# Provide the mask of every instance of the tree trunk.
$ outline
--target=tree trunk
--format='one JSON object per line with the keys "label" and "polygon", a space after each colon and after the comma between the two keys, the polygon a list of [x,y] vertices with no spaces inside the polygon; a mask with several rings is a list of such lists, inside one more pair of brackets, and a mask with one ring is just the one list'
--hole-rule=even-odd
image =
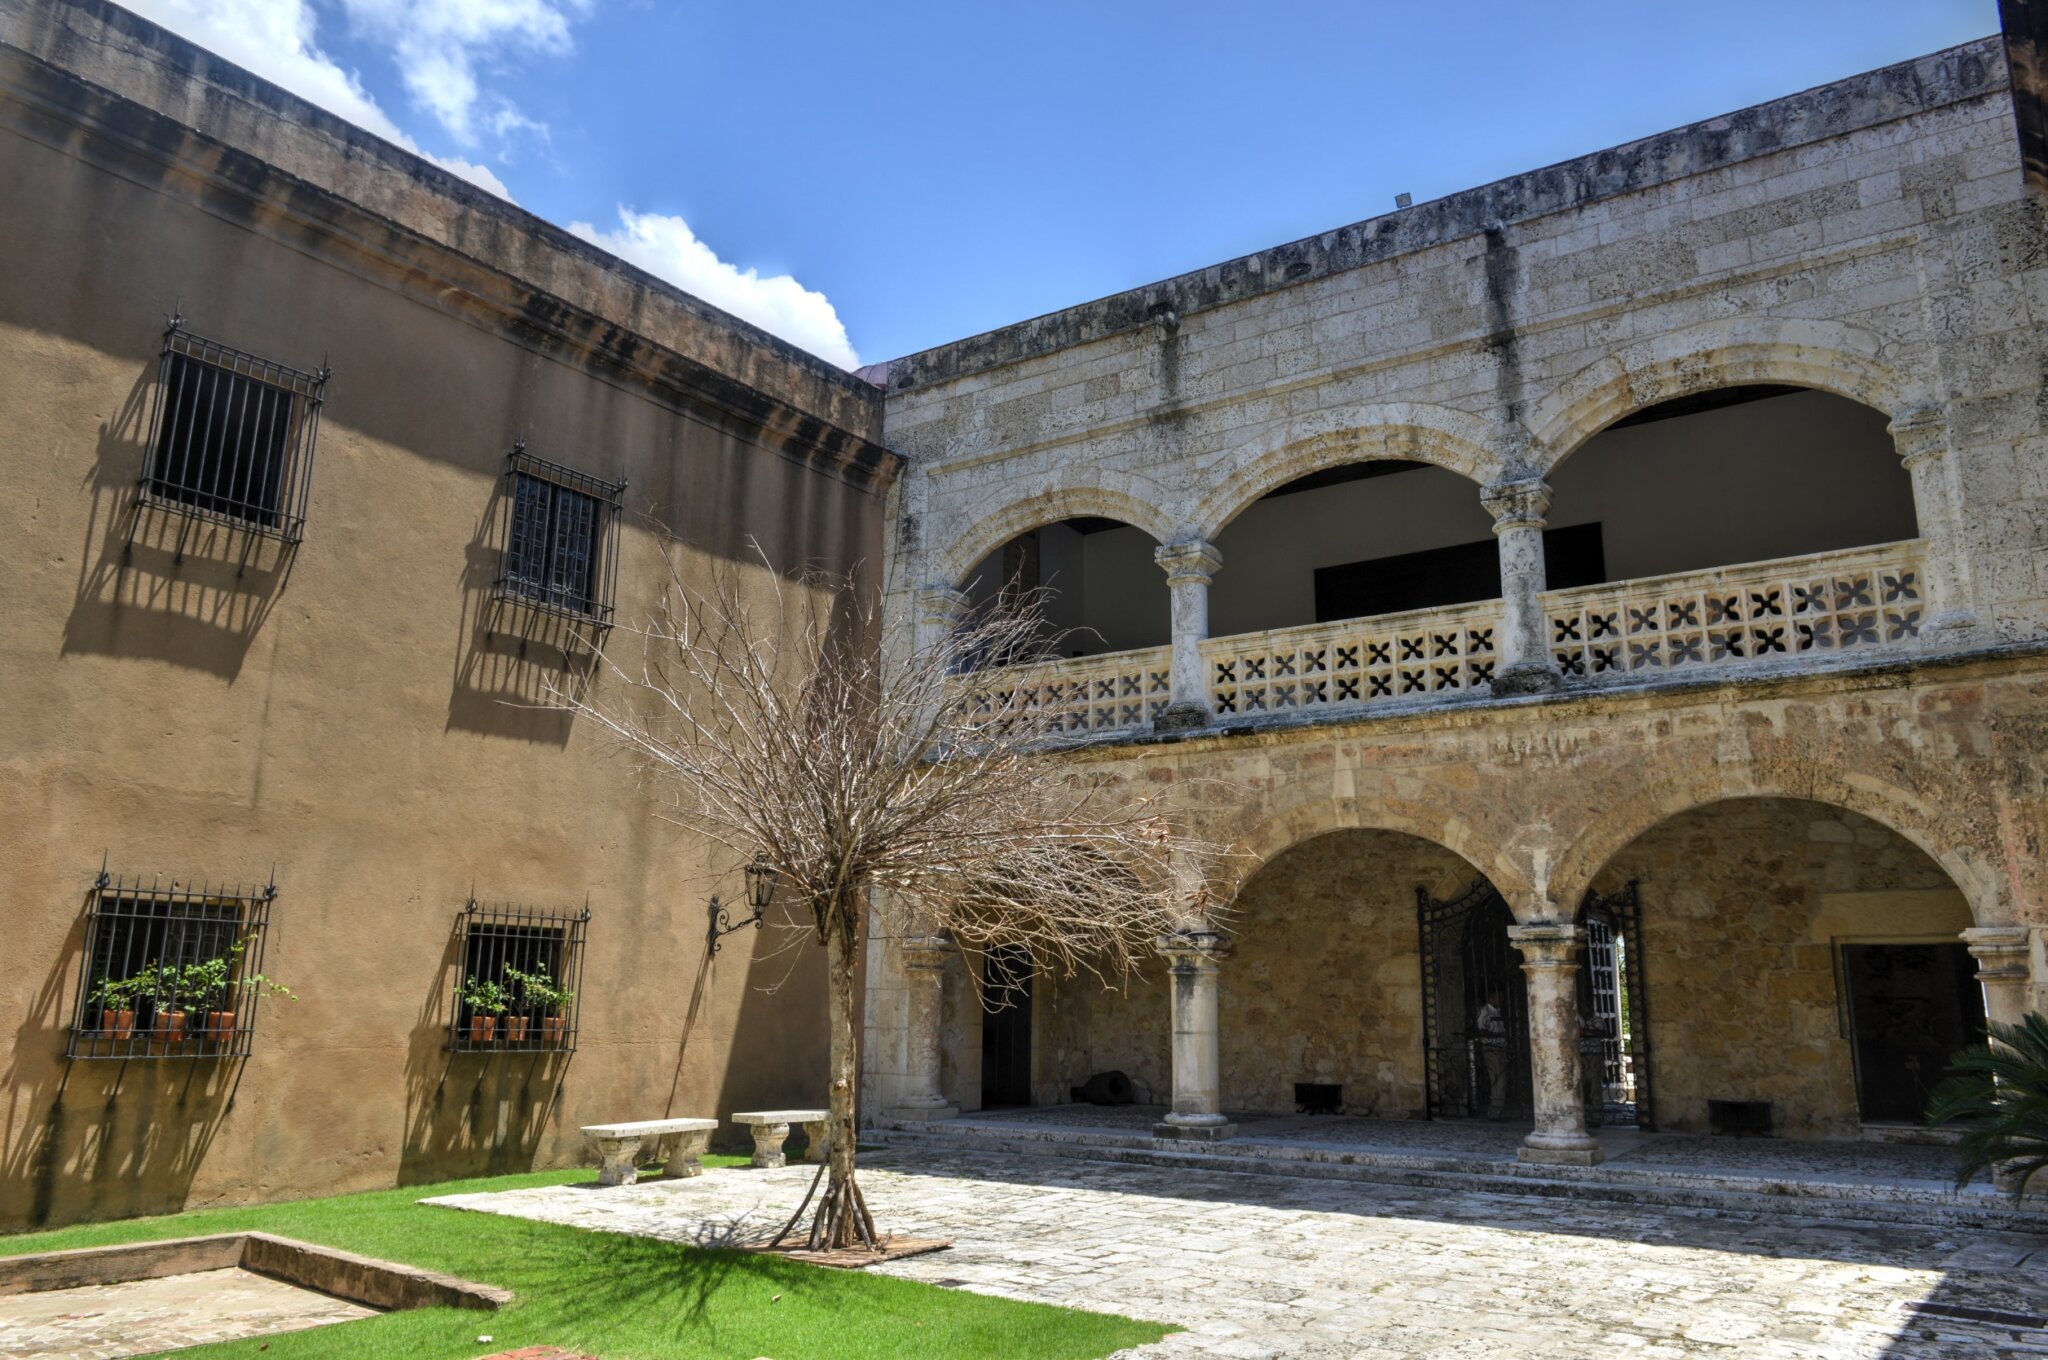
{"label": "tree trunk", "polygon": [[[811,1223],[807,1244],[808,1250],[834,1250],[859,1247],[879,1249],[880,1241],[855,1179],[857,1135],[856,1100],[858,1067],[854,986],[857,956],[854,915],[820,916],[828,957],[829,1100],[827,1188]],[[779,1244],[800,1219],[810,1198],[809,1194],[774,1242]]]}

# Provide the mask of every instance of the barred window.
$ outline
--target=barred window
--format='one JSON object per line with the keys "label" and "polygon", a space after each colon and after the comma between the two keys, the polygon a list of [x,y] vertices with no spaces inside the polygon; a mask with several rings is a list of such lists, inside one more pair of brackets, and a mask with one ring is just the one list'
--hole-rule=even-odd
{"label": "barred window", "polygon": [[547,613],[610,622],[616,558],[613,525],[625,484],[609,483],[527,454],[522,441],[512,452],[508,474],[508,518],[502,571],[498,583],[500,595]]}
{"label": "barred window", "polygon": [[264,933],[277,888],[269,884],[254,889],[116,878],[102,870],[88,899],[84,955],[67,1057],[86,1059],[153,1057],[247,1057],[251,1049],[258,997],[267,987],[261,973]]}
{"label": "barred window", "polygon": [[165,333],[149,448],[141,480],[143,503],[190,517],[233,526],[296,543],[302,535],[311,461],[328,372],[306,373],[191,335],[175,317]]}
{"label": "barred window", "polygon": [[459,920],[461,968],[454,982],[450,1048],[456,1051],[560,1052],[575,1049],[584,933],[590,912],[548,913],[510,905],[488,905],[472,900]]}

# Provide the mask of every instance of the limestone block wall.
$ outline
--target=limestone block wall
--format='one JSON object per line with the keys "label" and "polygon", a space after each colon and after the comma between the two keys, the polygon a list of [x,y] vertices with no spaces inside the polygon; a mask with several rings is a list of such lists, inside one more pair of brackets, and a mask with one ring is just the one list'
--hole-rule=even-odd
{"label": "limestone block wall", "polygon": [[1097,1072],[1122,1071],[1134,1081],[1140,1102],[1163,1104],[1170,1100],[1170,1012],[1165,960],[1156,960],[1140,975],[1115,990],[1086,977],[1057,981],[1042,991],[1034,1026],[1035,1099],[1042,1104],[1068,1103],[1072,1089]]}
{"label": "limestone block wall", "polygon": [[1277,856],[1243,887],[1233,908],[1234,952],[1221,969],[1222,1099],[1232,1113],[1293,1113],[1296,1082],[1340,1083],[1347,1112],[1394,1118],[1420,1116],[1425,1108],[1421,981],[1416,922],[1416,888],[1425,887],[1444,899],[1459,894],[1478,876],[1469,864],[1443,847],[1417,837],[1382,831],[1342,831],[1305,841]]}
{"label": "limestone block wall", "polygon": [[1956,565],[1953,592],[1998,638],[2035,637],[2048,623],[2048,457],[2037,403],[2048,275],[2041,216],[2023,185],[2002,58],[1994,41],[1950,50],[906,358],[891,365],[885,434],[912,462],[892,504],[891,582],[905,606],[916,589],[953,584],[1013,533],[1072,514],[1120,518],[1162,542],[1215,535],[1263,492],[1315,469],[1364,458],[1415,458],[1449,468],[1479,484],[1555,467],[1612,420],[1663,399],[1710,388],[1764,382],[1823,388],[1897,417],[1931,420],[1948,462],[1918,482],[1921,528]]}
{"label": "limestone block wall", "polygon": [[1636,878],[1641,899],[1656,1118],[1660,1129],[1706,1132],[1708,1099],[1771,1101],[1775,1129],[1789,1136],[1854,1136],[1859,1124],[1847,1009],[1837,977],[1837,946],[1844,942],[1952,942],[1971,923],[1968,905],[1938,864],[1894,831],[1857,814],[1797,800],[1746,799],[1688,811],[1650,830],[1613,859],[1603,888]]}

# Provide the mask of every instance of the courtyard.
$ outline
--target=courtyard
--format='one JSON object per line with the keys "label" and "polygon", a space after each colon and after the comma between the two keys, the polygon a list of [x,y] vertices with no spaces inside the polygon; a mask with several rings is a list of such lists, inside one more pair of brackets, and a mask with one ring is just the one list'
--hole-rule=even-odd
{"label": "courtyard", "polygon": [[[952,1249],[875,1266],[872,1271],[973,1293],[1156,1320],[1182,1329],[1129,1355],[1234,1357],[1641,1357],[1975,1357],[2048,1355],[2048,1332],[2034,1326],[2048,1310],[2048,1262],[2039,1235],[1569,1200],[1008,1154],[918,1149],[889,1150],[867,1158],[864,1189],[884,1230],[952,1239]],[[433,1204],[703,1246],[745,1241],[771,1232],[802,1194],[812,1168],[716,1170],[700,1178],[609,1189],[551,1186],[440,1197]]]}

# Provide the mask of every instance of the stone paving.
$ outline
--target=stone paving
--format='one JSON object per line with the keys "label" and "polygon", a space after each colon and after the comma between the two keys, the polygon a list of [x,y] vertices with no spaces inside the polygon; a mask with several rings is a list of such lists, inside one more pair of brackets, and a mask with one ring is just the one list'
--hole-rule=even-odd
{"label": "stone paving", "polygon": [[[1760,1138],[1743,1139],[1667,1133],[1645,1134],[1630,1128],[1596,1129],[1610,1167],[1699,1171],[1721,1175],[1843,1183],[1912,1184],[1944,1189],[1952,1183],[1953,1150],[1939,1145]],[[1514,1122],[1389,1120],[1352,1116],[1234,1116],[1238,1129],[1230,1144],[1314,1144],[1366,1152],[1450,1155],[1464,1161],[1512,1165],[1528,1126]],[[933,1135],[982,1129],[1011,1129],[1149,1138],[1166,1107],[1099,1107],[1068,1105],[975,1112],[927,1128]]]}
{"label": "stone paving", "polygon": [[104,1360],[297,1330],[375,1316],[373,1309],[238,1269],[226,1269],[153,1279],[0,1297],[0,1360]]}
{"label": "stone paving", "polygon": [[[2048,1314],[2048,1239],[2018,1234],[1813,1222],[1785,1215],[1753,1215],[967,1152],[897,1149],[866,1158],[863,1188],[885,1230],[954,1239],[954,1249],[876,1268],[889,1274],[992,1294],[1171,1322],[1188,1330],[1129,1354],[1150,1357],[1358,1357],[1432,1357],[1665,1360],[1712,1356],[1733,1360],[1963,1360],[2048,1355],[2048,1332],[2025,1325],[1947,1320],[1913,1311],[1921,1303],[2033,1316]],[[700,1178],[603,1190],[578,1185],[448,1197],[428,1202],[708,1246],[768,1232],[800,1199],[812,1168],[711,1170]]]}

